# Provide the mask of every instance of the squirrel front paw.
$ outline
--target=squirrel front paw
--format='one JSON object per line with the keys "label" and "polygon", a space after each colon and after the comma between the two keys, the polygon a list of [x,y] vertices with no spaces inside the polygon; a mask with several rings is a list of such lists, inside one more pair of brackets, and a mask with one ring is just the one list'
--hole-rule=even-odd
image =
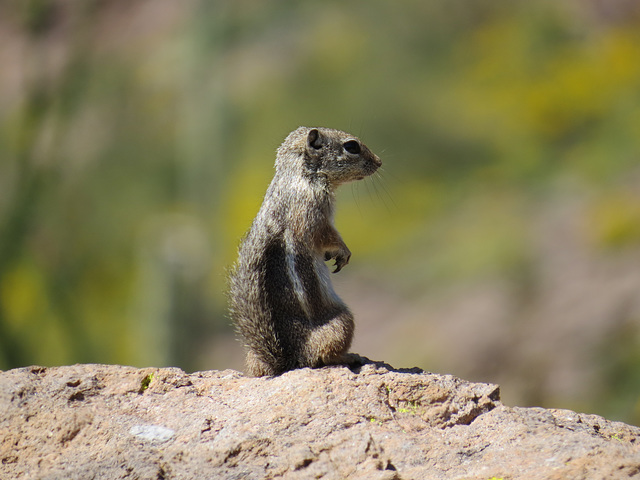
{"label": "squirrel front paw", "polygon": [[335,270],[331,273],[338,273],[344,266],[348,264],[351,256],[350,250],[344,244],[341,248],[334,250],[329,250],[325,252],[325,260],[328,261],[335,258],[335,264],[334,262]]}

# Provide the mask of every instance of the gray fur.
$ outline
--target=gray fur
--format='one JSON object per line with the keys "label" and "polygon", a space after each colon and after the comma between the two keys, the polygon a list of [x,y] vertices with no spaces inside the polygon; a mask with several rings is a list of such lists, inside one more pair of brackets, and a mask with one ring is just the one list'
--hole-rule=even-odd
{"label": "gray fur", "polygon": [[239,249],[239,255],[230,277],[230,311],[237,329],[247,347],[247,372],[253,376],[276,375],[295,368],[314,367],[345,362],[353,335],[354,325],[352,313],[333,290],[325,260],[335,260],[335,272],[340,271],[349,261],[351,253],[333,225],[335,190],[339,185],[371,175],[380,167],[381,161],[357,137],[334,129],[300,127],[289,134],[277,151],[274,177],[267,191],[262,205]]}

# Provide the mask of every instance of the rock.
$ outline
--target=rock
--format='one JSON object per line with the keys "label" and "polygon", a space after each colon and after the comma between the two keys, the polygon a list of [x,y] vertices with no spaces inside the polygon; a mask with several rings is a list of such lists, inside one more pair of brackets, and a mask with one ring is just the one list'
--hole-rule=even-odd
{"label": "rock", "polygon": [[354,372],[345,367],[295,370],[273,378],[248,378],[233,370],[186,373],[176,368],[148,369],[103,365],[80,365],[54,368],[32,367],[0,372],[0,479],[186,479],[209,478],[234,479],[282,478],[369,479],[553,479],[628,478],[640,475],[640,428],[570,411],[507,407],[500,403],[498,386],[470,383],[451,376],[424,373],[418,369],[396,370],[385,364],[370,362]]}

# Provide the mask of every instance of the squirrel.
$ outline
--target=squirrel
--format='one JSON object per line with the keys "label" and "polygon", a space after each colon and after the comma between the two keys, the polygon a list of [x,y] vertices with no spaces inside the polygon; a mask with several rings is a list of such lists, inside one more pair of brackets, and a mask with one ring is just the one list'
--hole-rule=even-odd
{"label": "squirrel", "polygon": [[335,190],[339,185],[372,175],[382,164],[381,160],[355,136],[335,129],[300,127],[289,134],[277,150],[274,177],[267,190],[262,205],[249,230],[241,242],[237,259],[229,278],[229,310],[237,331],[245,342],[247,374],[254,376],[273,376],[298,368],[351,363],[361,357],[348,353],[354,333],[354,318],[349,309],[333,289],[326,261],[335,260],[333,273],[337,273],[349,263],[351,253],[334,226]]}

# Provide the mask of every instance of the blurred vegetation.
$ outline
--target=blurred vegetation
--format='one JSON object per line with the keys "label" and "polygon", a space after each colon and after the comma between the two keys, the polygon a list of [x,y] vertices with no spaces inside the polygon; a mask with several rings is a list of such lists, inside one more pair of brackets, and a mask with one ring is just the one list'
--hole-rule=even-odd
{"label": "blurred vegetation", "polygon": [[[275,149],[288,132],[300,125],[330,126],[358,134],[385,161],[382,182],[363,182],[342,189],[337,222],[359,262],[349,268],[385,278],[408,298],[432,286],[502,275],[527,284],[531,269],[531,217],[549,196],[568,187],[588,194],[590,239],[602,251],[640,248],[640,194],[629,181],[640,174],[640,9],[632,2],[540,2],[376,0],[344,2],[239,1],[9,0],[0,2],[0,318],[0,370],[30,364],[89,362],[179,366],[188,370],[210,368],[202,354],[217,333],[230,331],[224,297],[225,269],[233,262],[238,241],[251,222],[271,176]],[[639,423],[640,335],[637,324],[626,324],[622,347],[614,334],[605,369],[615,393],[589,406]]]}

